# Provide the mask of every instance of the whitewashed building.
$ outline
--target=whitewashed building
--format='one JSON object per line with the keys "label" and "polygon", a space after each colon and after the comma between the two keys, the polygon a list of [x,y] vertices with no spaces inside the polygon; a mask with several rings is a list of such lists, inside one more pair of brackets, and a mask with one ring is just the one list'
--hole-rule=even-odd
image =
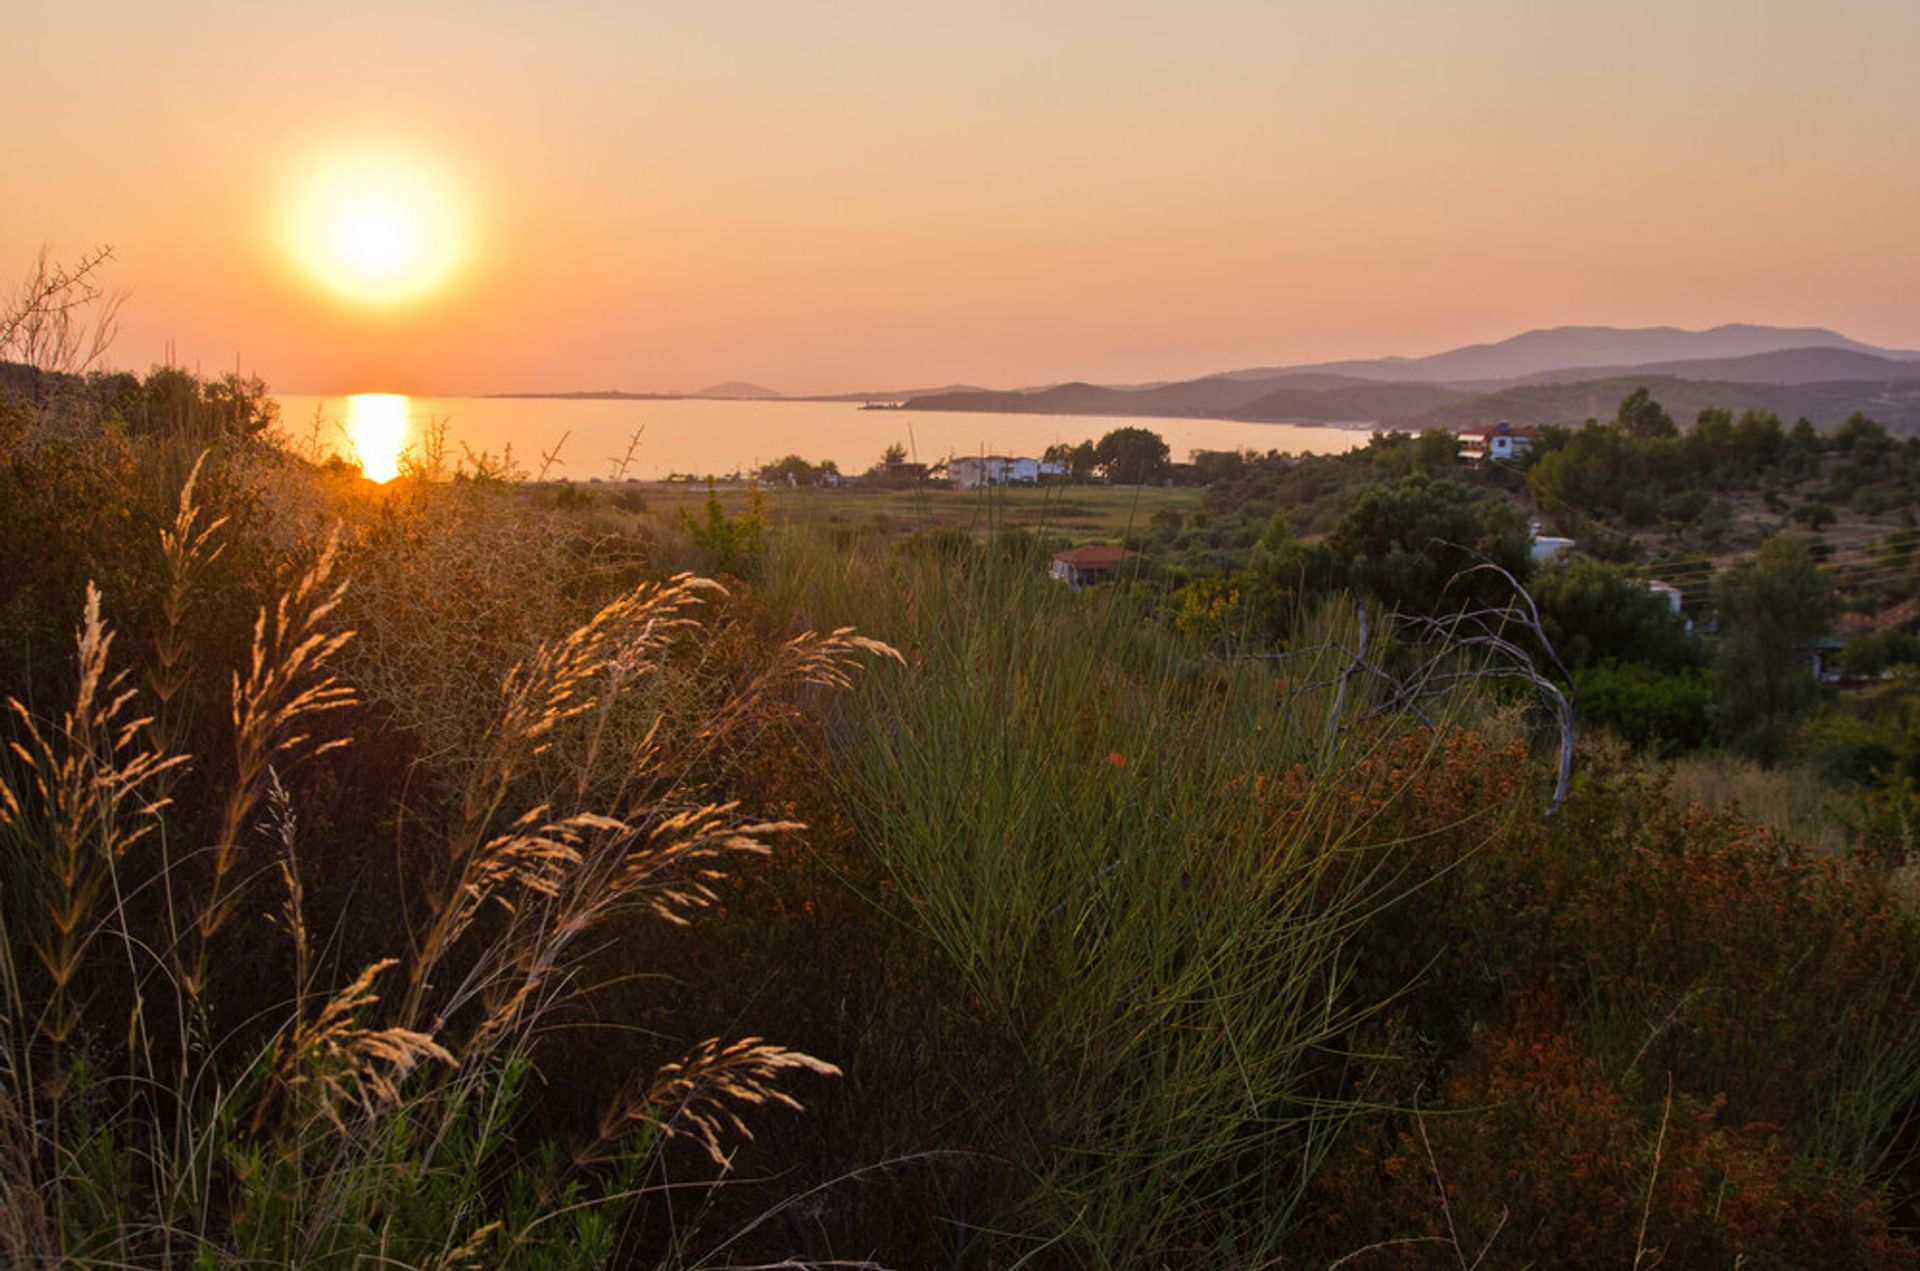
{"label": "whitewashed building", "polygon": [[1487,461],[1511,462],[1529,453],[1537,436],[1536,430],[1513,426],[1509,421],[1501,421],[1491,428],[1465,430],[1458,434],[1460,462],[1476,467]]}
{"label": "whitewashed building", "polygon": [[972,489],[983,485],[1038,484],[1044,467],[1058,469],[1060,465],[1048,465],[1037,459],[994,455],[951,458],[947,463],[947,472],[956,489]]}

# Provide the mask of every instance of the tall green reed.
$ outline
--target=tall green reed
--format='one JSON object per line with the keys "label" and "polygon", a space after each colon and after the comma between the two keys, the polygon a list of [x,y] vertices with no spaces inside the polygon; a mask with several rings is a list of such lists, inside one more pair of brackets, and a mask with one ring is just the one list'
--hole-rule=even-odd
{"label": "tall green reed", "polygon": [[982,1013],[1019,1048],[1020,1089],[982,1093],[1004,1103],[1005,1149],[1032,1173],[1029,1199],[1015,1219],[1049,1250],[1097,1265],[1255,1262],[1281,1254],[1291,1216],[1335,1135],[1354,1109],[1350,1041],[1375,1004],[1349,995],[1358,926],[1394,887],[1404,887],[1387,830],[1356,814],[1347,798],[1352,771],[1408,718],[1351,726],[1375,701],[1365,682],[1338,689],[1355,634],[1332,612],[1283,659],[1209,658],[1155,623],[1125,586],[1074,595],[1044,578],[1045,554],[1029,539],[933,552],[869,542],[788,544],[771,574],[793,580],[783,604],[842,613],[906,651],[907,668],[872,678],[838,716],[846,795],[895,885],[898,909],[963,976]]}

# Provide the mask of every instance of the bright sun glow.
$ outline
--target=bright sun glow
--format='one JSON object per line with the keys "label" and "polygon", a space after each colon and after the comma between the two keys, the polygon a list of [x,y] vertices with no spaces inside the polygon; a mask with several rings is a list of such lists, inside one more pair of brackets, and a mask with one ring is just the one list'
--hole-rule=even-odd
{"label": "bright sun glow", "polygon": [[398,475],[400,458],[406,445],[409,398],[405,394],[354,394],[349,400],[348,435],[354,454],[365,476],[376,482],[390,481]]}
{"label": "bright sun glow", "polygon": [[390,155],[359,154],[333,157],[307,173],[295,192],[291,223],[293,255],[311,277],[344,300],[388,307],[422,298],[448,282],[465,251],[464,232],[448,182],[425,163]]}

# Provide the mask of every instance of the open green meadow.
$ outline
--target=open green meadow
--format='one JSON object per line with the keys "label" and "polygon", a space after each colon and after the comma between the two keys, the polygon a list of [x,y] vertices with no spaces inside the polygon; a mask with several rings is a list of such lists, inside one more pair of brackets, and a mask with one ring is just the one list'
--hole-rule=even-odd
{"label": "open green meadow", "polygon": [[[776,525],[799,529],[837,527],[897,534],[929,529],[954,529],[980,533],[1003,528],[1050,532],[1080,541],[1118,542],[1125,534],[1146,527],[1155,511],[1167,510],[1185,516],[1200,508],[1204,491],[1195,487],[1071,485],[1027,487],[1011,486],[962,490],[932,486],[905,488],[866,486],[841,489],[786,488],[776,485],[763,489],[767,515]],[[633,499],[622,492],[631,490],[645,508],[672,517],[682,510],[697,514],[706,499],[706,486],[695,483],[635,483],[625,486],[584,487],[618,505]],[[749,494],[745,486],[719,486],[722,503],[733,513],[744,507]]]}

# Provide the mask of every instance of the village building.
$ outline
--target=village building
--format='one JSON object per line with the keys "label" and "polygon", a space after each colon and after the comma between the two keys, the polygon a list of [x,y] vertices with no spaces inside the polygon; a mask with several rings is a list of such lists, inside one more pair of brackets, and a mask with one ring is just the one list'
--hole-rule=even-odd
{"label": "village building", "polygon": [[911,462],[890,462],[884,461],[875,466],[871,474],[874,479],[885,484],[918,484],[923,482],[929,477],[929,466],[923,463]]}
{"label": "village building", "polygon": [[1538,435],[1537,430],[1524,427],[1516,427],[1507,421],[1501,421],[1491,428],[1464,430],[1458,434],[1460,463],[1477,468],[1489,460],[1499,462],[1512,462],[1529,453]]}
{"label": "village building", "polygon": [[1121,547],[1101,545],[1086,545],[1058,553],[1053,556],[1049,574],[1052,579],[1065,583],[1070,589],[1077,591],[1090,584],[1110,577],[1120,565],[1136,558],[1139,554]]}
{"label": "village building", "polygon": [[1816,640],[1808,650],[1812,672],[1816,680],[1823,684],[1840,684],[1847,678],[1840,659],[1846,647],[1845,641],[1830,635]]}
{"label": "village building", "polygon": [[1064,477],[1064,466],[1032,458],[988,455],[962,457],[949,459],[946,466],[948,475],[956,489],[970,489],[985,485],[1037,485],[1042,478]]}

